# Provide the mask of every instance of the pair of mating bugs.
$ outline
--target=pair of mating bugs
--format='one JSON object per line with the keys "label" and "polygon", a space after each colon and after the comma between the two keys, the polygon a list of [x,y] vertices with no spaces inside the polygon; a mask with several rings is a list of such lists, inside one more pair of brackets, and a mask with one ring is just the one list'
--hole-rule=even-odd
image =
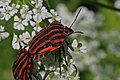
{"label": "pair of mating bugs", "polygon": [[79,31],[75,32],[71,29],[71,28],[73,24],[76,20],[81,10],[80,8],[78,12],[78,13],[75,18],[73,22],[70,27],[65,26],[60,23],[61,22],[55,21],[53,22],[37,33],[30,42],[28,51],[25,49],[24,48],[20,50],[20,52],[17,57],[15,63],[14,61],[13,69],[13,73],[15,80],[32,80],[32,75],[38,80],[40,79],[33,73],[33,60],[42,58],[51,52],[57,49],[63,48],[63,52],[65,52],[64,45],[63,47],[63,42],[65,42],[68,46],[69,48],[70,46],[71,50],[74,50],[71,45],[67,42],[66,37],[74,33],[79,33],[83,34],[84,33]]}

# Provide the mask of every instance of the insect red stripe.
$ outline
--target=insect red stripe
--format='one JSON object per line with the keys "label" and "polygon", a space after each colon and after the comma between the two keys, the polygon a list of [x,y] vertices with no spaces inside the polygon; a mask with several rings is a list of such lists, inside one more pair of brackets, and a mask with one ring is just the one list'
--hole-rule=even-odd
{"label": "insect red stripe", "polygon": [[20,66],[21,65],[22,66],[27,57],[26,55],[20,62],[15,69],[14,75],[15,73]]}
{"label": "insect red stripe", "polygon": [[23,76],[23,80],[26,80],[27,78],[27,73],[25,69]]}

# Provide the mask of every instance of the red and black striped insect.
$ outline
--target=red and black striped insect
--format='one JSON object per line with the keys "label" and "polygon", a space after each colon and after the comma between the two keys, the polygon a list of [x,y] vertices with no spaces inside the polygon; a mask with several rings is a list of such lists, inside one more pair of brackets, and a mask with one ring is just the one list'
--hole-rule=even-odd
{"label": "red and black striped insect", "polygon": [[[40,31],[39,31],[37,35],[33,37],[33,38],[30,42],[28,52],[30,55],[33,55],[33,59],[40,59],[40,58],[45,56],[55,50],[62,48],[64,53],[65,53],[64,45],[63,46],[64,41],[68,46],[69,47],[74,51],[74,50],[71,45],[67,42],[66,38],[70,35],[74,33],[79,33],[83,34],[84,33],[79,31],[75,32],[71,29],[71,28],[74,23],[76,20],[81,10],[81,8],[78,12],[78,13],[75,18],[73,22],[70,27],[65,26],[62,24],[60,23],[62,22],[55,21],[50,24]],[[60,59],[61,54],[59,50],[59,59],[60,73],[61,76],[61,68],[60,64],[61,66]],[[65,57],[65,54],[64,55],[64,56],[66,64],[68,64]]]}
{"label": "red and black striped insect", "polygon": [[66,37],[72,34],[73,33],[83,33],[79,31],[78,32],[74,32],[71,28],[71,27],[76,20],[78,16],[79,12],[80,14],[81,8],[78,12],[78,13],[75,19],[71,25],[70,27],[65,26],[60,23],[62,22],[55,21],[50,24],[40,31],[39,31],[37,35],[33,37],[33,38],[30,42],[29,48],[28,50],[29,54],[30,54],[34,55],[34,59],[38,58],[39,59],[40,57],[44,57],[44,56],[52,51],[53,51],[60,48],[63,44],[63,42],[66,42],[69,47],[73,50],[73,49],[66,40]]}
{"label": "red and black striped insect", "polygon": [[[42,57],[43,57],[47,54],[48,54],[53,51],[57,49],[60,49],[62,46],[64,53],[65,51],[63,44],[65,41],[68,46],[69,47],[73,50],[74,50],[66,40],[66,37],[72,34],[73,33],[83,33],[81,32],[74,32],[71,28],[71,27],[76,20],[79,13],[80,13],[81,9],[80,9],[75,19],[69,28],[68,27],[61,24],[61,22],[55,21],[50,24],[43,29],[44,30],[39,31],[37,35],[33,37],[33,38],[30,43],[28,51],[27,51],[24,49],[21,50],[20,53],[16,59],[15,63],[14,61],[13,70],[13,74],[15,79],[18,80],[32,80],[31,74],[32,75],[37,79],[40,79],[35,75],[33,73],[33,59],[34,61],[37,57],[38,59]],[[59,64],[60,66],[60,63]]]}

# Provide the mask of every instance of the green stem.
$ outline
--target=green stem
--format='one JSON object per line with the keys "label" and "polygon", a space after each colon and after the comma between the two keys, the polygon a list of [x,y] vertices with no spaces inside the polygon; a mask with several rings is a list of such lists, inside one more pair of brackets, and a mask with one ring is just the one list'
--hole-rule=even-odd
{"label": "green stem", "polygon": [[17,0],[17,4],[19,4],[20,0]]}
{"label": "green stem", "polygon": [[48,0],[45,0],[46,3],[50,11],[51,7],[50,4]]}
{"label": "green stem", "polygon": [[24,0],[23,0],[23,4],[26,4]]}
{"label": "green stem", "polygon": [[34,8],[35,6],[30,3],[30,0],[26,0],[26,1],[30,6]]}
{"label": "green stem", "polygon": [[90,1],[92,0],[88,1],[86,0],[82,2],[85,2],[83,3],[95,5],[109,9],[116,11],[120,11],[120,9],[116,8],[112,6],[108,5],[95,1]]}

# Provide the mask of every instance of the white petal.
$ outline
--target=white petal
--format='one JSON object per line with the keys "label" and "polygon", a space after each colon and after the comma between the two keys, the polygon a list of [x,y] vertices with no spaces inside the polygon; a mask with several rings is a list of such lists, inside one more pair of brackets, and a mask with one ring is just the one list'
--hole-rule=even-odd
{"label": "white petal", "polygon": [[25,46],[25,44],[21,42],[20,44],[22,47],[23,49]]}
{"label": "white petal", "polygon": [[30,34],[26,31],[24,34],[24,37],[29,38],[30,38]]}
{"label": "white petal", "polygon": [[46,14],[46,18],[51,17],[53,16],[48,12]]}
{"label": "white petal", "polygon": [[36,35],[35,31],[32,31],[32,38]]}
{"label": "white petal", "polygon": [[34,14],[37,14],[37,10],[35,9],[32,10]]}
{"label": "white petal", "polygon": [[24,30],[24,28],[23,24],[21,24],[18,26],[18,30]]}
{"label": "white petal", "polygon": [[51,24],[54,20],[52,19],[48,19],[48,20]]}
{"label": "white petal", "polygon": [[19,20],[18,16],[14,16],[14,21],[19,21]]}
{"label": "white petal", "polygon": [[33,19],[37,22],[41,22],[42,21],[41,16],[40,14],[37,14],[33,16]]}
{"label": "white petal", "polygon": [[32,4],[35,4],[35,1],[31,1]]}
{"label": "white petal", "polygon": [[3,26],[0,26],[0,32],[4,32],[5,31]]}
{"label": "white petal", "polygon": [[42,7],[41,10],[42,13],[46,13],[47,11],[48,10],[44,7]]}
{"label": "white petal", "polygon": [[35,31],[39,32],[42,28],[37,26],[33,28]]}
{"label": "white petal", "polygon": [[0,33],[0,37],[3,39],[7,38],[9,35],[9,33],[7,32],[3,32],[5,33]]}
{"label": "white petal", "polygon": [[72,47],[77,47],[78,45],[78,43],[76,39],[74,39],[72,45]]}
{"label": "white petal", "polygon": [[16,7],[18,10],[20,7],[20,5],[17,4]]}
{"label": "white petal", "polygon": [[40,71],[39,73],[42,77],[43,79],[45,75],[45,71]]}
{"label": "white petal", "polygon": [[58,21],[62,20],[61,19],[61,17],[60,16],[56,16],[55,20],[56,19]]}
{"label": "white petal", "polygon": [[16,43],[17,39],[18,38],[16,34],[14,32],[13,37],[12,44]]}
{"label": "white petal", "polygon": [[6,14],[5,19],[7,21],[12,17],[8,14]]}
{"label": "white petal", "polygon": [[28,44],[28,43],[30,40],[30,34],[27,32],[26,32],[22,34],[23,38],[23,41]]}
{"label": "white petal", "polygon": [[13,49],[18,49],[16,50],[20,49],[20,47],[19,43],[14,43],[13,45],[12,43]]}
{"label": "white petal", "polygon": [[35,26],[35,22],[31,21],[30,22],[31,26]]}
{"label": "white petal", "polygon": [[43,0],[39,1],[36,7],[42,7],[42,1]]}
{"label": "white petal", "polygon": [[23,24],[15,24],[15,23],[13,24],[17,26],[14,26],[14,29],[23,30],[24,30],[24,28]]}
{"label": "white petal", "polygon": [[41,61],[38,61],[38,64],[41,65]]}
{"label": "white petal", "polygon": [[16,22],[14,24],[14,29],[19,29],[17,27],[19,24],[20,23]]}
{"label": "white petal", "polygon": [[50,11],[53,15],[55,11],[56,10],[52,9]]}
{"label": "white petal", "polygon": [[12,17],[14,15],[14,11],[10,11],[9,13]]}
{"label": "white petal", "polygon": [[21,35],[19,35],[19,39],[22,41],[23,40],[23,36]]}
{"label": "white petal", "polygon": [[28,21],[27,20],[23,20],[22,23],[23,25],[27,26],[28,25]]}
{"label": "white petal", "polygon": [[87,47],[86,46],[82,46],[81,48],[80,46],[80,50],[82,53],[86,53],[87,51]]}

